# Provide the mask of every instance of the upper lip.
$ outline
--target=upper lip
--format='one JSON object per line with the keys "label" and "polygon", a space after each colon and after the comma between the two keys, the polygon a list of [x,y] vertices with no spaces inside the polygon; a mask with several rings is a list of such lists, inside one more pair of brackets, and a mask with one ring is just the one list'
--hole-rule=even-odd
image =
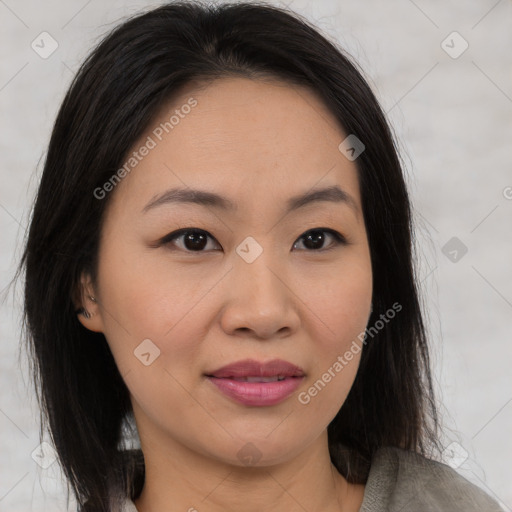
{"label": "upper lip", "polygon": [[245,359],[229,364],[205,375],[219,378],[240,377],[272,377],[276,376],[291,377],[300,377],[304,376],[304,372],[301,367],[281,359],[276,359],[265,362],[261,362],[250,359]]}

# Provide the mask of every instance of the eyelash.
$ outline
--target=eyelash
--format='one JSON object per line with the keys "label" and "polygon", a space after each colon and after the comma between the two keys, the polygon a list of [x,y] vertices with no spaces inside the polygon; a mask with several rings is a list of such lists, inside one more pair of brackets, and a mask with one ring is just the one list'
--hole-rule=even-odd
{"label": "eyelash", "polygon": [[[327,228],[314,228],[305,232],[299,239],[304,238],[307,234],[317,232],[328,233],[334,238],[334,244],[326,249],[321,249],[315,250],[309,249],[305,249],[306,252],[325,252],[339,247],[340,245],[345,246],[349,244],[349,243],[343,235],[333,229]],[[167,235],[158,242],[158,246],[164,245],[169,246],[175,240],[186,234],[205,234],[209,237],[217,242],[214,237],[204,230],[196,228],[183,228]],[[204,250],[192,251],[184,248],[183,251],[190,253],[200,253],[209,252]]]}

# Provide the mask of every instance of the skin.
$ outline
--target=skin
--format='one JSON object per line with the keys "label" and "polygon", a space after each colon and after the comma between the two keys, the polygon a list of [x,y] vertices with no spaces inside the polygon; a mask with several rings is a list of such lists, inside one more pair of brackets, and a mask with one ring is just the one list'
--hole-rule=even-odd
{"label": "skin", "polygon": [[[300,392],[307,391],[349,348],[368,323],[372,296],[372,269],[355,162],[349,161],[337,148],[347,135],[320,99],[309,89],[266,79],[222,78],[205,87],[184,89],[159,115],[133,148],[138,149],[154,129],[192,96],[198,103],[113,190],[102,228],[97,283],[93,284],[85,273],[82,277],[83,304],[93,317],[79,319],[89,330],[103,332],[130,393],[146,466],[146,484],[135,504],[139,512],[191,510],[221,512],[228,510],[310,512],[359,511],[365,486],[349,484],[330,462],[326,428],[341,407],[353,383],[359,364],[360,352],[306,405],[297,400]],[[221,393],[203,375],[245,357],[265,361],[280,357],[303,368],[307,376],[294,394],[277,405],[262,407],[241,405]],[[141,213],[145,205],[161,193],[178,185],[222,193],[239,205],[236,214],[194,204],[177,203],[162,205]],[[316,202],[284,215],[285,202],[292,196],[329,185],[338,185],[354,199],[355,209],[343,203]],[[181,237],[166,245],[156,246],[159,239],[180,228],[198,228],[210,235],[198,253]],[[328,232],[316,248],[307,248],[305,234],[313,228],[330,228],[344,235],[350,244],[341,246]],[[147,367],[133,353],[144,339],[151,339],[161,354]],[[235,250],[250,235],[264,250],[250,265]],[[250,466],[236,454],[248,443],[254,444],[260,459]]]}

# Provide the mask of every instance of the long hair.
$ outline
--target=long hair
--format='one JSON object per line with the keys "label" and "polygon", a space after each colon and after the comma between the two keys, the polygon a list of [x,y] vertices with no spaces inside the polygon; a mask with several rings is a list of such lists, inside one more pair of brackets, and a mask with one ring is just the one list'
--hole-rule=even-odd
{"label": "long hair", "polygon": [[382,446],[393,446],[426,454],[429,447],[439,449],[437,408],[432,383],[426,329],[423,319],[414,260],[413,224],[410,204],[396,143],[384,114],[357,64],[336,45],[299,15],[264,3],[205,5],[178,1],[129,18],[109,33],[83,63],[66,94],[55,121],[23,253],[16,275],[25,270],[23,330],[41,412],[41,425],[48,429],[66,477],[81,510],[116,511],[122,496],[137,498],[144,482],[144,460],[140,449],[123,450],[124,422],[133,413],[128,392],[103,334],[89,331],[77,320],[73,299],[83,270],[90,273],[95,283],[100,232],[109,197],[99,201],[92,192],[103,185],[124,162],[125,156],[159,111],[181,87],[193,82],[208,83],[220,77],[277,78],[288,84],[303,84],[319,95],[347,134],[355,134],[366,148],[355,161],[373,269],[373,310],[368,323],[373,324],[393,303],[401,304],[401,311],[363,347],[359,369],[347,399],[327,429],[331,461],[350,483],[365,483],[373,453]]}

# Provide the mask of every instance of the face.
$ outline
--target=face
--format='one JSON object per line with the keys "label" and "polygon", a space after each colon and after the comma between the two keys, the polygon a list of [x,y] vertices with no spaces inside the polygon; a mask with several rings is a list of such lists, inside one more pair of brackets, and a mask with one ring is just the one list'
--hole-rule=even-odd
{"label": "face", "polygon": [[[91,319],[80,318],[86,328],[103,332],[130,393],[143,450],[156,442],[184,448],[230,464],[243,465],[239,450],[252,444],[262,463],[273,464],[295,455],[321,436],[342,405],[354,381],[360,358],[360,336],[368,322],[372,293],[372,272],[355,162],[348,160],[337,147],[347,136],[317,96],[308,89],[278,82],[225,78],[199,89],[190,88],[163,109],[128,155],[125,177],[109,192],[109,204],[102,229],[97,284],[88,290],[98,301],[84,305],[95,313]],[[207,376],[227,364],[247,359],[265,362],[279,358],[302,368],[304,375],[290,394],[273,402],[242,401],[221,391]],[[164,193],[173,189],[198,190],[225,197],[226,201],[181,202]],[[293,198],[332,186],[342,190],[315,201],[293,202]],[[277,389],[275,383],[266,385],[268,390]]]}

